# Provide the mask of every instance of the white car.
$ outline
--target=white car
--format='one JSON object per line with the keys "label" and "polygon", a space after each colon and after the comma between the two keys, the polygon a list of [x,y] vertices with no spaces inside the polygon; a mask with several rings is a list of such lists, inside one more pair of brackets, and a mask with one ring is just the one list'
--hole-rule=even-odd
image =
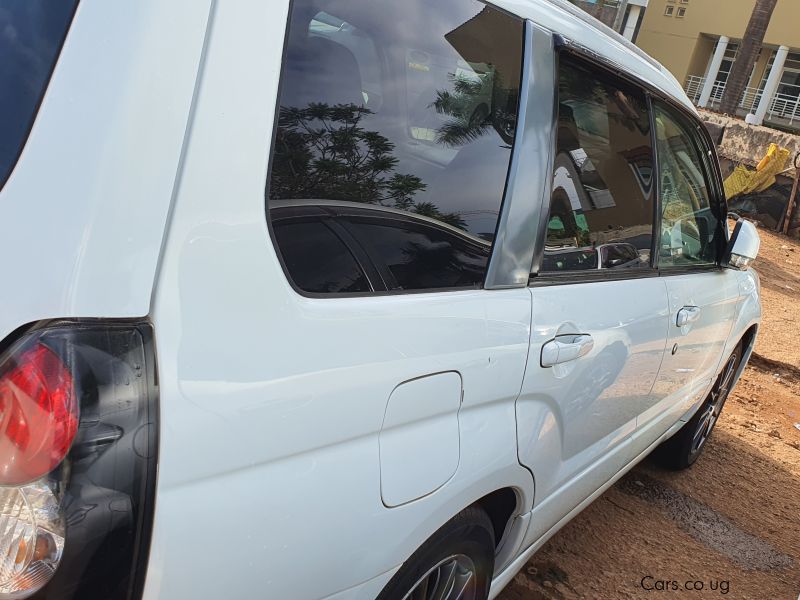
{"label": "white car", "polygon": [[[644,53],[561,0],[119,0],[25,0],[0,6],[0,244],[5,272],[0,309],[0,600],[125,600],[494,598],[546,539],[652,451],[664,466],[678,470],[695,462],[751,352],[760,321],[759,281],[751,268],[760,244],[753,225],[740,221],[731,233],[715,149],[679,83]],[[629,260],[607,260],[601,269],[549,255],[565,248],[625,248]],[[570,157],[554,185],[556,156]]]}

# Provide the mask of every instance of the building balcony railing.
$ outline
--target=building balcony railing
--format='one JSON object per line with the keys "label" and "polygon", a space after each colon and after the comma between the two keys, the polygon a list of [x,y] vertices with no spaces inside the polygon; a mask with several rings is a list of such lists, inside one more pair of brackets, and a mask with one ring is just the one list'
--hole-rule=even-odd
{"label": "building balcony railing", "polygon": [[[796,120],[800,127],[800,86],[782,85],[783,92],[775,94],[771,100],[767,114],[767,120],[788,122],[788,125],[793,126]],[[740,112],[747,113],[754,112],[760,103],[764,91],[757,88],[747,87],[744,91],[739,104]],[[688,76],[685,86],[685,91],[694,104],[698,105],[705,82],[705,78],[698,76]],[[726,86],[725,82],[717,81],[712,88],[709,104],[712,108],[720,104]],[[789,93],[785,93],[788,89]]]}

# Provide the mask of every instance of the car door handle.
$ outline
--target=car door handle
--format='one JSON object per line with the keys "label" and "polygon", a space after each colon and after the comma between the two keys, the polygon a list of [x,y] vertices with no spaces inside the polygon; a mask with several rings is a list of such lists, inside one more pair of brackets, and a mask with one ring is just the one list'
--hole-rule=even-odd
{"label": "car door handle", "polygon": [[542,345],[541,358],[541,366],[546,368],[576,360],[586,355],[592,350],[594,343],[591,335],[585,334],[570,334],[566,335],[560,335]]}
{"label": "car door handle", "polygon": [[700,316],[701,311],[700,307],[694,306],[685,306],[679,310],[677,314],[676,325],[678,327],[682,327],[698,320]]}

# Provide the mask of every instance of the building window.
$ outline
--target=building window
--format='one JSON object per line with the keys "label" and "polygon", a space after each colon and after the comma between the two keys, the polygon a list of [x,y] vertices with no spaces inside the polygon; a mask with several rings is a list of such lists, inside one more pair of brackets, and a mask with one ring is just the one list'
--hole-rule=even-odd
{"label": "building window", "polygon": [[675,8],[675,7],[671,5],[667,5],[665,9],[665,11],[664,15],[669,17],[673,16]]}
{"label": "building window", "polygon": [[678,7],[677,12],[677,18],[681,18],[685,17],[686,12],[686,8],[684,7]]}
{"label": "building window", "polygon": [[[776,94],[770,105],[770,113],[782,117],[790,116],[796,113],[797,100],[800,96],[800,53],[789,53],[785,62],[783,71]],[[766,87],[766,83],[773,68],[777,52],[770,50],[771,55],[758,88],[757,101]]]}
{"label": "building window", "polygon": [[[716,79],[716,84],[723,84],[726,82],[730,72],[738,54],[739,44],[735,42],[731,42],[727,45],[723,60],[720,66]],[[708,70],[713,59],[713,55],[716,51],[716,45],[715,50],[710,57],[708,65],[706,69],[706,77],[708,74]]]}

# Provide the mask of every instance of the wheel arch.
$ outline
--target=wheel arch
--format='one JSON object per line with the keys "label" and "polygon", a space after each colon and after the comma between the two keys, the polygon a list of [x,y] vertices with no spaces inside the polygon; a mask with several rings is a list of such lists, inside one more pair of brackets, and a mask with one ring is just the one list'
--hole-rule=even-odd
{"label": "wheel arch", "polygon": [[746,367],[753,352],[756,339],[759,327],[759,323],[753,323],[738,337],[737,341],[728,348],[726,356],[730,354],[740,342],[742,346],[742,359],[739,365],[732,385],[735,386],[740,378]]}
{"label": "wheel arch", "polygon": [[427,535],[411,550],[404,561],[427,542],[442,527],[457,514],[471,507],[477,507],[486,513],[492,525],[495,541],[495,573],[505,568],[514,557],[524,538],[528,525],[528,517],[526,503],[529,499],[526,495],[527,491],[510,483],[489,491],[483,490],[483,495],[463,503],[451,505],[450,510],[441,513],[435,520],[435,527],[429,522]]}
{"label": "wheel arch", "polygon": [[757,273],[751,269],[741,273],[739,278],[740,298],[737,308],[736,316],[723,353],[720,359],[719,371],[723,363],[741,341],[743,350],[742,360],[737,371],[733,385],[737,382],[746,367],[754,348],[760,326],[762,311],[760,292],[760,281]]}
{"label": "wheel arch", "polygon": [[495,537],[495,549],[498,551],[506,540],[504,538],[514,518],[522,511],[521,498],[519,493],[512,487],[504,487],[490,493],[477,500],[474,504],[482,508],[488,515],[493,525]]}

